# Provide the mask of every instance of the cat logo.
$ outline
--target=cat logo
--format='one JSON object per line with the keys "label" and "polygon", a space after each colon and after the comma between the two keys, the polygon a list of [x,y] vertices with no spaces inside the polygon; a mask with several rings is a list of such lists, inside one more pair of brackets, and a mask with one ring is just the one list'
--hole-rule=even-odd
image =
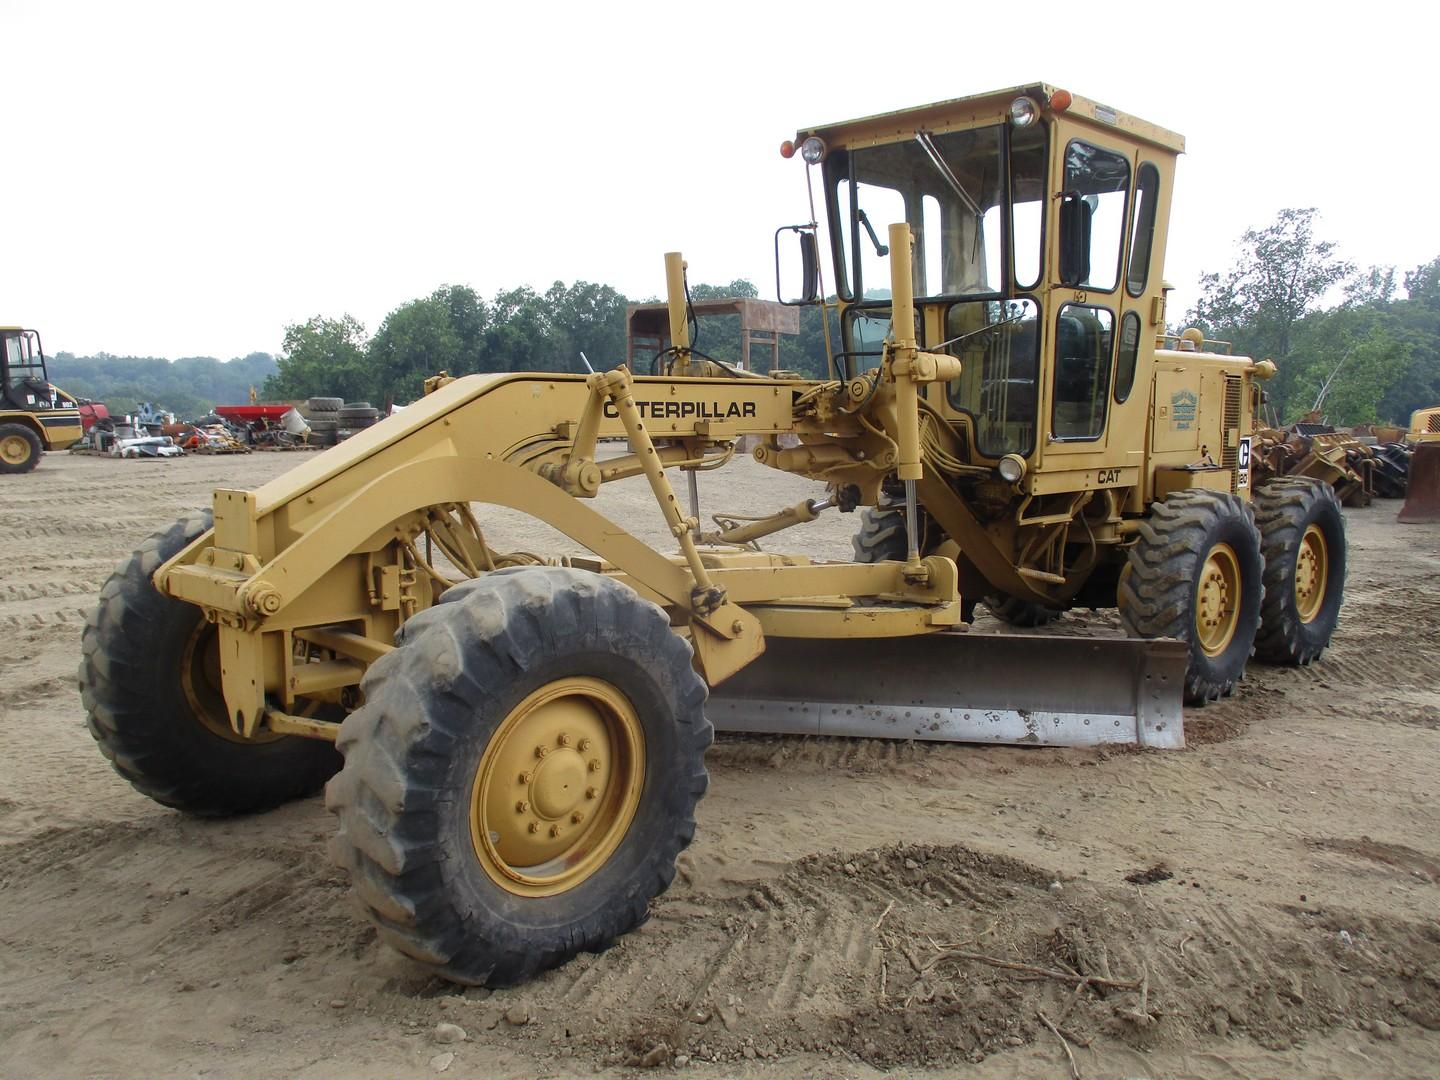
{"label": "cat logo", "polygon": [[1117,468],[1099,470],[1097,474],[1097,483],[1101,485],[1115,484],[1119,482],[1121,469]]}
{"label": "cat logo", "polygon": [[1238,444],[1236,464],[1236,485],[1237,489],[1249,487],[1249,476],[1252,452],[1252,439],[1248,436],[1240,439]]}

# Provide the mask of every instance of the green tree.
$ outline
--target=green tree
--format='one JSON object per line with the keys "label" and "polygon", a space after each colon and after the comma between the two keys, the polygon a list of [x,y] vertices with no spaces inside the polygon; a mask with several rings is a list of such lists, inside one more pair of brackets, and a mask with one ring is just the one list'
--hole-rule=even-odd
{"label": "green tree", "polygon": [[579,281],[569,287],[557,280],[544,295],[552,356],[559,370],[583,370],[580,357],[582,351],[597,370],[612,367],[624,361],[626,354],[626,309],[629,302],[625,296],[609,286]]}
{"label": "green tree", "polygon": [[467,286],[443,285],[424,298],[413,300],[395,309],[384,320],[369,345],[368,358],[373,396],[377,402],[410,402],[422,394],[424,379],[443,370],[457,376],[487,370],[486,341],[492,313],[474,290]]}
{"label": "green tree", "polygon": [[491,319],[484,336],[484,371],[575,371],[578,367],[578,358],[562,358],[554,355],[550,338],[549,311],[544,299],[529,286],[496,293],[490,304]]}
{"label": "green tree", "polygon": [[1336,256],[1334,243],[1317,240],[1314,234],[1316,208],[1281,209],[1275,221],[1265,228],[1248,230],[1242,235],[1236,260],[1228,272],[1201,275],[1202,296],[1186,319],[1202,326],[1210,336],[1233,340],[1244,352],[1281,361],[1290,355],[1293,327],[1331,291],[1354,273],[1354,265]]}
{"label": "green tree", "polygon": [[368,395],[372,386],[363,324],[347,313],[337,320],[316,315],[303,323],[285,327],[282,355],[277,359],[277,371],[264,385],[264,396],[282,399],[296,399],[314,396],[337,396],[355,401]]}
{"label": "green tree", "polygon": [[1306,317],[1295,330],[1295,344],[1291,359],[1293,389],[1283,419],[1292,422],[1317,405],[1330,424],[1345,426],[1386,421],[1385,399],[1397,381],[1403,378],[1411,362],[1414,343],[1400,328],[1387,305],[1378,302],[1366,305],[1347,305]]}

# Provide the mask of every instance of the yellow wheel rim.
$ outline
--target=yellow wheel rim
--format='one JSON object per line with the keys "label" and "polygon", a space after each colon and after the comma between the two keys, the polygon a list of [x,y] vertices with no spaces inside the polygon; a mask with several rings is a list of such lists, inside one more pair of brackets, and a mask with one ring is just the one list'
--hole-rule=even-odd
{"label": "yellow wheel rim", "polygon": [[1310,524],[1301,539],[1297,556],[1295,576],[1295,595],[1297,612],[1302,623],[1310,623],[1317,616],[1324,602],[1328,580],[1328,549],[1322,530],[1315,524]]}
{"label": "yellow wheel rim", "polygon": [[24,437],[17,435],[10,435],[0,438],[0,459],[11,465],[19,465],[25,463],[29,458],[32,452],[31,445]]}
{"label": "yellow wheel rim", "polygon": [[249,744],[269,742],[285,736],[263,730],[257,731],[254,737],[247,739],[236,733],[229,723],[222,690],[218,627],[201,619],[187,643],[181,659],[180,678],[182,689],[196,719],[209,732],[228,741]]}
{"label": "yellow wheel rim", "polygon": [[1216,656],[1224,652],[1233,639],[1238,621],[1241,594],[1239,564],[1234,550],[1227,544],[1218,544],[1208,553],[1202,568],[1196,595],[1194,617],[1196,637],[1205,653],[1210,656]]}
{"label": "yellow wheel rim", "polygon": [[555,681],[528,695],[501,723],[481,757],[472,791],[470,822],[474,851],[488,876],[507,891],[525,896],[549,896],[574,888],[602,867],[621,843],[635,816],[642,792],[645,766],[643,729],[631,703],[613,686],[595,678],[573,677]]}

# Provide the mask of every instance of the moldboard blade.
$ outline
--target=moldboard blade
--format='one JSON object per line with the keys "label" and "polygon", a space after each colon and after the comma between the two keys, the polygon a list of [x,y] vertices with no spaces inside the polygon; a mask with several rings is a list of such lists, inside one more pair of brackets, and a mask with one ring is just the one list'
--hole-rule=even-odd
{"label": "moldboard blade", "polygon": [[1182,698],[1188,647],[1176,640],[946,632],[916,637],[873,639],[805,639],[769,637],[763,656],[712,691],[706,712],[718,730],[1055,746],[1134,744],[1149,748],[1184,748]]}

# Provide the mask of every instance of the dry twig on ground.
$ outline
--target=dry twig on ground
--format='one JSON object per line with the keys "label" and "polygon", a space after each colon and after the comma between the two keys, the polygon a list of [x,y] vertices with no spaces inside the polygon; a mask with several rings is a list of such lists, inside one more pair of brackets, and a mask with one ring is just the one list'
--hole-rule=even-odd
{"label": "dry twig on ground", "polygon": [[1069,1042],[1056,1025],[1051,1022],[1042,1011],[1036,1013],[1039,1018],[1061,1043],[1066,1055],[1073,1080],[1081,1080],[1081,1075]]}

